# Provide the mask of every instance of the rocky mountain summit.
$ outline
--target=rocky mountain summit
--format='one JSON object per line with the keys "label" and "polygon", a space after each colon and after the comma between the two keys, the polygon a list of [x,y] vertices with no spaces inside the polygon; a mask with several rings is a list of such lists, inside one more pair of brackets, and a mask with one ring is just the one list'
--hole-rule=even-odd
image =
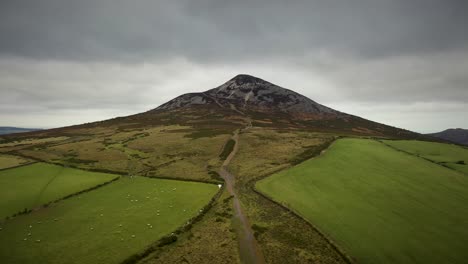
{"label": "rocky mountain summit", "polygon": [[192,107],[198,105],[207,105],[212,104],[221,107],[226,107],[235,109],[239,111],[274,112],[280,112],[292,114],[296,114],[300,116],[325,115],[337,115],[341,113],[318,103],[306,97],[295,92],[281,87],[256,77],[242,74],[235,77],[220,86],[201,93],[190,93],[182,95],[158,107],[157,110],[173,110],[179,108]]}

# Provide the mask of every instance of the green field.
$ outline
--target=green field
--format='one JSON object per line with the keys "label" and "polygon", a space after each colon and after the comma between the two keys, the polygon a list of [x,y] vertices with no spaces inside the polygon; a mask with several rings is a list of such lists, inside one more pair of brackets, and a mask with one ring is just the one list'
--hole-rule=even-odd
{"label": "green field", "polygon": [[[452,144],[446,144],[434,142],[430,142],[409,140],[400,140],[396,141],[390,140],[385,140],[384,143],[401,150],[426,158],[462,172],[468,175],[468,148]],[[457,164],[459,163],[465,163],[463,164]]]}
{"label": "green field", "polygon": [[118,263],[133,254],[141,251],[148,245],[182,225],[205,205],[217,191],[218,187],[214,185],[201,183],[154,179],[140,177],[124,178],[95,190],[62,201],[40,210],[27,215],[23,215],[3,223],[0,233],[0,263]]}
{"label": "green field", "polygon": [[0,155],[0,169],[3,169],[17,166],[28,163],[29,161],[20,157],[9,155]]}
{"label": "green field", "polygon": [[32,209],[39,206],[72,194],[95,186],[109,181],[119,176],[116,175],[92,172],[42,163],[37,163],[29,165],[0,171],[0,219],[10,216],[26,209]]}
{"label": "green field", "polygon": [[257,187],[260,191],[291,208],[314,224],[360,263],[466,263],[468,255],[468,177],[462,174],[417,157],[393,149],[373,140],[343,139],[337,141],[320,157],[306,161],[290,169],[280,172],[257,183]]}

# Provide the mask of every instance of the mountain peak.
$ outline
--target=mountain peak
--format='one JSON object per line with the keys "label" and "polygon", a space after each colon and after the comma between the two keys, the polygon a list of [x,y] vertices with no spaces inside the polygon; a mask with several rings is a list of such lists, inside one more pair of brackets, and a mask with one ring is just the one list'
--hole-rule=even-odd
{"label": "mountain peak", "polygon": [[290,114],[295,117],[302,116],[320,116],[332,114],[333,115],[339,114],[339,112],[319,104],[308,98],[293,91],[281,87],[251,75],[243,74],[239,74],[225,83],[213,89],[200,93],[193,93],[180,96],[169,102],[158,107],[159,110],[168,110],[189,107],[199,105],[211,105],[224,108],[232,108],[242,111],[249,111],[269,113],[276,113],[280,112]]}
{"label": "mountain peak", "polygon": [[240,75],[236,75],[235,77],[228,81],[229,82],[233,82],[237,84],[237,85],[250,84],[268,83],[268,82],[264,80],[254,76],[246,74],[238,74]]}

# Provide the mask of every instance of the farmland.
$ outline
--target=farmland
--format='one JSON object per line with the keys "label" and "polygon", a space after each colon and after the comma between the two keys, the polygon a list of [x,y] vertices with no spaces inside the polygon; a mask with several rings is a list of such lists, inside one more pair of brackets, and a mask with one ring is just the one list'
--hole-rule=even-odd
{"label": "farmland", "polygon": [[82,191],[109,181],[118,177],[117,175],[92,172],[63,167],[44,163],[36,163],[29,165],[0,171],[0,218],[2,219],[24,210],[25,209],[32,209],[77,192]]}
{"label": "farmland", "polygon": [[26,215],[22,215],[1,224],[0,243],[0,259],[6,263],[119,263],[130,256],[143,250],[149,245],[183,225],[192,217],[199,213],[200,209],[208,202],[218,189],[217,185],[191,182],[185,182],[137,177],[124,177],[119,180],[92,191],[75,196]]}
{"label": "farmland", "polygon": [[468,175],[468,149],[467,147],[451,144],[446,144],[434,142],[430,142],[410,140],[385,140],[384,143],[389,145],[395,148],[430,160],[440,164],[462,172]]}
{"label": "farmland", "polygon": [[292,209],[315,225],[360,263],[465,263],[468,256],[466,245],[468,241],[468,192],[468,178],[464,175],[418,157],[394,150],[377,141],[357,139],[341,139],[336,142],[320,157],[308,160],[294,167],[280,172],[257,183],[257,188],[268,196]]}

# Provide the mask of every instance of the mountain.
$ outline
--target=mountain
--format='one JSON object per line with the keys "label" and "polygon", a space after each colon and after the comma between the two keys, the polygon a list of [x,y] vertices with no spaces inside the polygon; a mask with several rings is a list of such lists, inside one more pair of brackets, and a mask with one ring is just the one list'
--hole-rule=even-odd
{"label": "mountain", "polygon": [[3,135],[17,133],[21,133],[40,130],[42,129],[28,128],[27,128],[9,127],[0,127],[0,135]]}
{"label": "mountain", "polygon": [[278,86],[263,80],[259,78],[247,75],[238,75],[222,85],[216,88],[200,93],[191,93],[180,96],[158,107],[159,110],[170,110],[182,107],[188,107],[199,104],[216,104],[221,107],[234,107],[239,110],[255,111],[272,113],[273,112],[282,112],[301,116],[306,115],[310,116],[323,115],[337,115],[339,112],[319,104],[308,98],[293,91]]}
{"label": "mountain", "polygon": [[183,94],[149,111],[125,117],[119,117],[108,120],[61,128],[44,131],[37,134],[37,136],[58,136],[69,133],[74,133],[78,130],[91,129],[102,127],[117,127],[122,131],[134,129],[142,130],[156,126],[177,125],[188,126],[195,130],[216,132],[214,131],[225,132],[249,126],[286,130],[299,130],[332,133],[340,135],[349,135],[396,138],[428,138],[420,134],[368,120],[359,117],[338,111],[318,103],[298,93],[253,76],[242,74],[236,76],[218,87],[201,92]]}
{"label": "mountain", "polygon": [[435,137],[463,145],[468,145],[468,129],[456,128],[454,129],[448,129],[441,132],[428,134],[427,135],[434,137]]}
{"label": "mountain", "polygon": [[[233,120],[249,118],[254,126],[268,126],[279,128],[313,129],[317,131],[332,132],[342,132],[362,135],[404,137],[419,137],[420,135],[409,131],[381,124],[338,111],[318,103],[300,94],[253,76],[242,74],[236,76],[218,87],[202,92],[184,94],[154,109],[143,114],[147,116],[170,113],[180,117],[184,115],[193,116],[207,110],[206,116],[224,113],[223,121],[229,119]],[[191,122],[197,123],[196,119]]]}

